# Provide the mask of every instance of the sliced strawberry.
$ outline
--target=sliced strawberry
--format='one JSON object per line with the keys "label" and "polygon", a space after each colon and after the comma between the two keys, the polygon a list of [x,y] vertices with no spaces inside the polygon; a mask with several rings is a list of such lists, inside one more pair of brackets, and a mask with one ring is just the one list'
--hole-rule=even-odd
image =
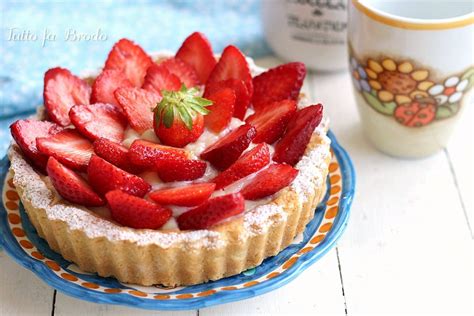
{"label": "sliced strawberry", "polygon": [[172,124],[169,128],[162,122],[157,122],[157,116],[155,115],[153,124],[155,133],[163,144],[175,147],[183,147],[190,143],[194,142],[201,136],[204,131],[204,119],[203,115],[199,113],[195,113],[194,117],[192,117],[192,125],[191,129],[188,129],[183,121],[177,116],[175,116]]}
{"label": "sliced strawberry", "polygon": [[162,65],[158,65],[154,64],[148,68],[147,72],[143,86],[144,89],[158,93],[161,95],[162,90],[174,91],[178,91],[181,87],[181,82],[179,78]]}
{"label": "sliced strawberry", "polygon": [[65,129],[57,133],[48,137],[40,137],[36,139],[36,144],[39,151],[46,155],[53,157],[63,164],[70,168],[77,170],[86,170],[90,158],[93,152],[93,148],[92,143],[81,135],[76,130],[70,129]]}
{"label": "sliced strawberry", "polygon": [[208,161],[219,170],[224,170],[234,163],[240,156],[245,149],[246,150],[256,135],[256,129],[249,124],[245,124],[234,130],[218,140],[217,142],[207,148],[201,153],[200,158]]}
{"label": "sliced strawberry", "polygon": [[207,201],[213,192],[215,187],[215,183],[199,183],[183,187],[167,188],[154,191],[149,194],[149,197],[156,202],[163,205],[193,206],[197,206]]}
{"label": "sliced strawberry", "polygon": [[238,79],[243,81],[247,89],[249,95],[253,95],[253,86],[252,79],[248,64],[245,57],[239,49],[235,46],[229,45],[224,50],[217,64],[211,73],[207,82],[208,84],[211,83],[222,81],[229,79]]}
{"label": "sliced strawberry", "polygon": [[207,166],[206,162],[199,160],[186,159],[182,158],[175,157],[161,160],[157,161],[156,167],[158,175],[163,182],[184,181],[188,181],[198,179],[202,177],[205,173]]}
{"label": "sliced strawberry", "polygon": [[95,154],[116,166],[122,169],[132,173],[138,173],[142,171],[140,168],[132,164],[130,160],[129,154],[129,150],[123,146],[117,143],[111,141],[105,138],[98,138],[93,144]]}
{"label": "sliced strawberry", "polygon": [[229,88],[224,89],[220,90],[213,94],[208,96],[207,99],[213,101],[213,104],[207,108],[211,112],[205,116],[204,121],[207,128],[216,133],[219,133],[228,126],[233,116],[236,97],[234,90]]}
{"label": "sliced strawberry", "polygon": [[172,216],[172,211],[159,205],[141,198],[125,193],[119,190],[107,192],[106,197],[111,213],[112,219],[124,226],[139,229],[158,229],[164,225]]}
{"label": "sliced strawberry", "polygon": [[142,197],[151,190],[151,186],[146,181],[139,177],[129,173],[117,167],[103,159],[97,156],[93,155],[90,160],[87,170],[90,185],[95,189],[95,191],[102,195],[110,191],[118,189],[130,194]]}
{"label": "sliced strawberry", "polygon": [[132,128],[138,132],[142,133],[147,130],[153,128],[153,110],[157,103],[161,100],[161,96],[155,92],[148,91],[144,89],[136,88],[118,88],[114,94],[118,102],[124,111]]}
{"label": "sliced strawberry", "polygon": [[50,119],[62,126],[66,126],[70,124],[70,122],[68,114],[71,107],[77,104],[89,104],[90,95],[91,91],[90,87],[87,83],[71,73],[69,70],[57,67],[50,69],[45,73],[44,80],[44,89],[43,94],[44,100],[44,104]]}
{"label": "sliced strawberry", "polygon": [[91,103],[105,103],[120,106],[114,94],[115,90],[121,87],[128,88],[133,87],[133,84],[130,82],[122,71],[115,69],[111,69],[109,70],[103,70],[99,76],[95,80],[92,87]]}
{"label": "sliced strawberry", "polygon": [[153,143],[148,141],[138,139],[133,142],[129,149],[129,154],[130,160],[134,165],[142,167],[148,169],[155,169],[158,161],[161,161],[166,159],[179,158],[187,159],[188,155],[185,150]]}
{"label": "sliced strawberry", "polygon": [[18,120],[10,126],[11,134],[15,141],[18,145],[27,159],[36,167],[43,171],[48,160],[48,156],[39,151],[36,144],[36,138],[41,137],[48,137],[60,132],[63,128],[54,123],[46,121],[41,121],[26,119],[28,120]]}
{"label": "sliced strawberry", "polygon": [[255,178],[243,188],[240,192],[246,200],[257,200],[274,194],[290,184],[296,177],[298,173],[298,170],[286,164],[271,164],[269,167],[259,172]]}
{"label": "sliced strawberry", "polygon": [[207,84],[205,89],[204,96],[206,98],[220,90],[227,88],[230,88],[234,90],[236,97],[234,112],[233,116],[238,118],[242,120],[244,119],[249,105],[251,96],[248,94],[247,88],[242,80],[236,79],[230,79],[226,80]]}
{"label": "sliced strawberry", "polygon": [[239,214],[245,210],[245,201],[243,197],[240,193],[235,193],[213,198],[201,205],[180,215],[177,219],[178,225],[181,230],[191,230],[206,229],[213,226],[226,219]]}
{"label": "sliced strawberry", "polygon": [[273,160],[280,163],[286,163],[293,166],[299,161],[304,153],[314,131],[321,121],[323,113],[323,106],[319,104],[310,106],[298,111],[289,122],[285,133],[275,147],[275,152],[273,156]]}
{"label": "sliced strawberry", "polygon": [[267,104],[277,101],[287,99],[297,100],[306,74],[306,66],[302,63],[296,62],[292,62],[271,69],[253,78],[254,92],[252,100],[255,111],[265,108]]}
{"label": "sliced strawberry", "polygon": [[193,67],[181,60],[176,58],[170,58],[163,61],[159,64],[169,70],[169,72],[177,76],[184,85],[189,88],[195,86],[199,84],[199,80],[197,76],[196,72]]}
{"label": "sliced strawberry", "polygon": [[86,206],[100,206],[105,204],[103,200],[97,195],[83,178],[70,169],[63,165],[51,156],[48,160],[46,169],[49,177],[55,189],[62,197],[68,201]]}
{"label": "sliced strawberry", "polygon": [[137,45],[133,42],[127,39],[122,39],[115,43],[109,54],[104,66],[104,70],[115,69],[123,72],[128,80],[136,87],[141,87],[143,83],[146,72],[149,66],[151,66],[153,62],[152,60],[141,47]]}
{"label": "sliced strawberry", "polygon": [[236,162],[227,169],[215,177],[212,182],[216,183],[216,189],[220,189],[225,187],[251,174],[256,172],[266,166],[270,161],[270,155],[268,145],[263,142],[252,149],[243,154]]}
{"label": "sliced strawberry", "polygon": [[205,83],[216,64],[216,60],[214,57],[211,45],[205,35],[199,32],[195,32],[188,36],[185,40],[175,55],[176,58],[181,60],[188,64],[194,68],[199,79],[200,83]]}
{"label": "sliced strawberry", "polygon": [[72,124],[76,127],[79,132],[93,141],[99,138],[106,138],[116,142],[121,142],[123,139],[125,129],[127,125],[127,121],[123,114],[115,105],[100,103],[94,103],[96,104],[84,105],[76,105],[72,107],[69,114]]}
{"label": "sliced strawberry", "polygon": [[264,111],[257,112],[246,119],[246,122],[254,126],[257,131],[257,135],[253,141],[255,143],[265,142],[271,144],[278,140],[284,132],[288,123],[296,111],[297,106],[295,101],[291,100],[284,100],[280,101],[277,101],[271,104],[267,105]]}

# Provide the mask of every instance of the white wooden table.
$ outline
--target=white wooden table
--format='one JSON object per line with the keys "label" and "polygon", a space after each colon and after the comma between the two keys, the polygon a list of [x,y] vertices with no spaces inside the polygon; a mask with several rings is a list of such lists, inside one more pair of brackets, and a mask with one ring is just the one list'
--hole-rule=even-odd
{"label": "white wooden table", "polygon": [[[314,102],[322,102],[331,119],[331,127],[340,142],[352,156],[357,175],[357,190],[348,227],[336,248],[289,284],[275,291],[247,300],[194,311],[172,312],[152,312],[108,305],[100,305],[74,299],[53,290],[31,273],[13,262],[4,252],[0,252],[0,315],[144,315],[161,314],[189,316],[234,315],[359,315],[409,314],[474,315],[473,273],[474,175],[474,115],[473,104],[467,107],[451,142],[447,149],[431,157],[420,160],[398,160],[380,153],[367,142],[362,133],[348,73],[333,74],[310,74],[304,87]],[[261,66],[271,66],[280,62],[272,57],[258,61]]]}

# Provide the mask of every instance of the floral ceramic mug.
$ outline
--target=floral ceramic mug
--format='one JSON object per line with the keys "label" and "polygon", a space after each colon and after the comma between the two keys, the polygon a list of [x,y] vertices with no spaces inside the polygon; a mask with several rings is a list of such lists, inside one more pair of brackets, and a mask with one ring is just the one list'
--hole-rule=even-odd
{"label": "floral ceramic mug", "polygon": [[471,0],[457,1],[408,1],[352,0],[349,7],[349,18],[348,39],[351,76],[353,80],[355,96],[365,134],[376,147],[387,154],[402,157],[423,157],[434,153],[445,147],[463,108],[470,105],[474,83],[474,14]]}

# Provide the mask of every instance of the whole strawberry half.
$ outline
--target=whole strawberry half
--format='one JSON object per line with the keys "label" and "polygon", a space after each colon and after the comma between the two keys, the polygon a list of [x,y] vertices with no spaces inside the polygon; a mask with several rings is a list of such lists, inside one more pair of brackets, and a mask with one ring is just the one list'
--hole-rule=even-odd
{"label": "whole strawberry half", "polygon": [[133,195],[142,197],[151,190],[151,186],[146,181],[139,177],[129,173],[117,167],[103,159],[97,156],[93,155],[90,160],[87,170],[88,177],[90,185],[101,195],[105,195],[107,192],[118,189]]}
{"label": "whole strawberry half", "polygon": [[254,126],[257,130],[257,134],[253,142],[258,143],[265,142],[269,144],[273,143],[281,137],[285,130],[289,121],[295,113],[297,108],[295,100],[283,100],[281,101],[277,101],[270,104],[262,111],[256,113],[250,116],[246,120],[246,122]]}
{"label": "whole strawberry half", "polygon": [[93,141],[99,138],[106,138],[115,142],[121,142],[123,139],[125,129],[127,125],[127,120],[120,110],[115,105],[100,103],[94,103],[96,104],[84,105],[76,105],[71,108],[69,115],[72,123],[80,133]]}
{"label": "whole strawberry half", "polygon": [[283,136],[275,146],[275,151],[273,156],[273,160],[280,163],[286,163],[293,166],[300,160],[304,153],[313,133],[315,128],[318,126],[322,119],[323,113],[323,106],[319,104],[307,107],[300,110],[295,114],[288,124],[287,128]]}
{"label": "whole strawberry half", "polygon": [[263,142],[252,149],[243,154],[238,160],[227,169],[216,176],[212,181],[212,182],[216,183],[216,189],[221,189],[247,176],[256,172],[266,166],[270,161],[270,155],[268,145]]}
{"label": "whole strawberry half", "polygon": [[228,126],[231,121],[233,116],[236,99],[235,91],[229,88],[225,88],[216,92],[217,93],[211,94],[206,98],[213,102],[207,109],[210,111],[205,117],[204,121],[207,128],[215,133],[219,133]]}
{"label": "whole strawberry half", "polygon": [[204,130],[204,120],[203,115],[209,114],[209,110],[205,108],[213,103],[212,102],[197,95],[199,91],[195,88],[188,89],[184,86],[178,91],[163,91],[163,97],[154,110],[154,129],[155,133],[162,143],[170,146],[179,147],[183,147],[190,143],[195,141],[200,137]]}
{"label": "whole strawberry half", "polygon": [[207,84],[205,89],[204,96],[206,98],[211,95],[223,89],[229,88],[234,90],[236,98],[233,116],[238,118],[242,120],[245,118],[250,101],[251,97],[244,82],[238,79],[229,79],[227,80],[210,83]]}
{"label": "whole strawberry half", "polygon": [[114,94],[115,90],[122,87],[125,88],[130,88],[134,85],[128,80],[126,76],[122,71],[115,69],[110,69],[108,70],[103,70],[99,76],[95,80],[92,86],[91,103],[103,103],[112,104],[118,106],[119,104]]}
{"label": "whole strawberry half", "polygon": [[156,166],[158,162],[169,159],[178,158],[187,159],[188,155],[186,151],[182,149],[172,147],[154,143],[147,141],[138,139],[134,141],[131,145],[129,149],[129,157],[132,164],[149,170],[156,170]]}
{"label": "whole strawberry half", "polygon": [[213,166],[219,170],[223,170],[228,168],[231,165],[239,158],[243,151],[247,149],[256,135],[256,128],[249,124],[245,124],[227,134],[221,138],[215,143],[207,148],[201,153],[200,158],[209,161]]}
{"label": "whole strawberry half", "polygon": [[286,164],[276,164],[274,163],[258,173],[255,178],[244,187],[240,192],[246,200],[257,200],[274,194],[290,184],[296,177],[298,173],[298,170]]}
{"label": "whole strawberry half", "polygon": [[197,183],[199,184],[194,184],[183,187],[179,187],[167,188],[154,191],[149,194],[149,197],[154,201],[160,204],[165,205],[192,206],[196,206],[201,204],[208,200],[215,188],[215,183]]}
{"label": "whole strawberry half", "polygon": [[162,65],[154,64],[148,68],[147,72],[143,86],[144,89],[155,92],[161,95],[161,91],[163,90],[178,91],[181,87],[181,80],[175,75]]}
{"label": "whole strawberry half", "polygon": [[38,150],[36,143],[36,138],[47,137],[54,135],[63,129],[62,127],[54,123],[46,121],[41,121],[30,119],[25,120],[17,120],[10,126],[11,134],[13,138],[20,148],[25,157],[29,161],[37,168],[43,172],[49,157]]}
{"label": "whole strawberry half", "polygon": [[126,193],[119,190],[107,192],[106,197],[111,214],[112,219],[122,225],[125,226],[138,229],[158,229],[164,225],[172,216],[172,211],[169,209],[149,201]]}
{"label": "whole strawberry half", "polygon": [[153,64],[152,60],[140,46],[127,39],[122,39],[115,43],[109,54],[104,66],[104,70],[114,69],[123,72],[128,80],[136,87],[140,87],[142,86],[147,69]]}
{"label": "whole strawberry half", "polygon": [[108,139],[104,138],[98,138],[93,144],[94,151],[96,155],[104,159],[114,165],[122,169],[135,174],[141,172],[141,168],[136,166],[131,163],[129,155],[129,150],[123,146],[117,143],[113,142]]}
{"label": "whole strawberry half", "polygon": [[70,122],[68,114],[71,107],[77,104],[89,104],[91,90],[89,85],[84,81],[72,74],[69,70],[57,67],[50,69],[45,73],[44,80],[44,89],[43,93],[44,103],[47,112],[50,119],[61,126],[66,126],[70,124]]}
{"label": "whole strawberry half", "polygon": [[238,48],[232,45],[228,45],[224,50],[217,64],[214,68],[210,75],[206,85],[217,82],[224,81],[230,79],[235,79],[242,80],[244,83],[250,96],[253,94],[253,86],[252,79],[249,67],[244,55],[242,53]]}
{"label": "whole strawberry half", "polygon": [[183,84],[188,88],[193,87],[199,84],[199,80],[194,68],[185,62],[179,59],[175,58],[168,58],[160,63],[159,65],[164,67],[171,73],[178,77]]}
{"label": "whole strawberry half", "polygon": [[188,36],[185,40],[174,57],[183,61],[194,68],[201,84],[206,82],[211,72],[217,63],[214,57],[211,45],[205,35],[199,32],[195,32]]}
{"label": "whole strawberry half", "polygon": [[163,182],[184,181],[188,181],[198,179],[202,177],[205,173],[207,166],[206,162],[200,160],[190,159],[186,159],[178,157],[174,157],[172,158],[168,158],[157,161],[156,165],[156,169],[160,178]]}
{"label": "whole strawberry half", "polygon": [[81,135],[74,129],[65,129],[47,137],[38,137],[36,140],[36,144],[39,151],[45,155],[53,157],[66,166],[75,170],[85,171],[89,162],[90,158],[93,153],[93,148],[92,143]]}
{"label": "whole strawberry half", "polygon": [[50,157],[47,163],[47,168],[46,166],[47,173],[56,191],[65,199],[71,202],[86,206],[100,206],[105,204],[101,197],[97,195],[83,178],[70,169],[63,165],[54,158]]}
{"label": "whole strawberry half", "polygon": [[288,99],[295,100],[297,99],[303,83],[306,73],[306,66],[302,63],[296,62],[292,62],[271,69],[253,78],[254,92],[252,100],[254,108],[257,112],[262,109],[266,109],[266,105],[276,101]]}
{"label": "whole strawberry half", "polygon": [[116,90],[114,94],[125,114],[131,127],[140,134],[153,127],[153,110],[158,102],[161,100],[161,96],[157,93],[143,89],[132,87],[134,88],[120,88]]}
{"label": "whole strawberry half", "polygon": [[226,219],[239,214],[245,210],[245,201],[243,197],[240,193],[234,193],[209,199],[207,202],[195,208],[180,215],[177,219],[178,225],[181,230],[189,230],[206,229],[211,227]]}

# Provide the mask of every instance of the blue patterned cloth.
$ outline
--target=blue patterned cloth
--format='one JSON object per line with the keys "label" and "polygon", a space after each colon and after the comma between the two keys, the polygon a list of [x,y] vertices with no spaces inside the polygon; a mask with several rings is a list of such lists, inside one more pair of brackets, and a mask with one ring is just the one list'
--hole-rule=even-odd
{"label": "blue patterned cloth", "polygon": [[[42,89],[44,72],[51,67],[60,66],[67,68],[76,74],[102,66],[112,45],[120,38],[125,37],[132,39],[149,52],[164,49],[176,50],[188,34],[198,30],[206,34],[213,46],[215,52],[220,52],[227,44],[236,44],[248,55],[254,57],[264,56],[270,52],[263,39],[259,13],[259,0],[184,0],[132,1],[71,1],[53,2],[15,1],[1,0],[2,44],[0,48],[0,149],[2,156],[10,141],[8,125],[16,119],[31,114],[36,106],[42,103]],[[80,39],[79,34],[97,37],[88,40],[84,37]]]}

